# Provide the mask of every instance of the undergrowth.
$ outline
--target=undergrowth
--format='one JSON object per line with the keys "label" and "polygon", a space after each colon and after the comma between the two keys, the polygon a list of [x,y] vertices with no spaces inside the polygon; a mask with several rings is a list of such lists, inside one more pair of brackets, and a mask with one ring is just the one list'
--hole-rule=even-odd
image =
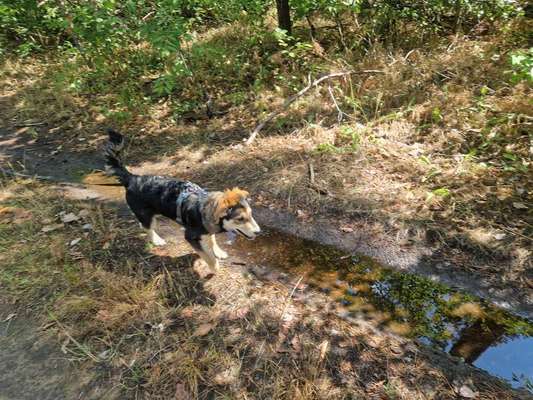
{"label": "undergrowth", "polygon": [[[23,133],[64,142],[60,150],[88,152],[100,145],[102,128],[111,125],[130,134],[130,162],[147,166],[156,172],[190,178],[213,188],[236,184],[247,186],[264,205],[310,216],[314,214],[381,224],[377,231],[392,233],[404,245],[420,243],[446,250],[448,259],[461,250],[481,257],[485,275],[515,283],[521,290],[531,288],[531,146],[531,21],[526,4],[501,1],[415,2],[408,6],[385,0],[376,2],[293,2],[294,27],[292,37],[276,28],[273,9],[264,2],[177,2],[101,2],[72,2],[73,8],[61,8],[62,2],[49,1],[23,15],[18,7],[24,2],[2,2],[4,58],[0,74],[3,95],[0,105],[7,128],[34,122],[45,123],[44,128],[23,128]],[[324,73],[349,70],[355,72],[340,79],[326,81],[268,123],[254,145],[243,149],[242,142],[265,115],[282,107],[283,100]],[[309,165],[314,165],[316,183],[309,184]],[[461,268],[475,268],[459,256]]]}

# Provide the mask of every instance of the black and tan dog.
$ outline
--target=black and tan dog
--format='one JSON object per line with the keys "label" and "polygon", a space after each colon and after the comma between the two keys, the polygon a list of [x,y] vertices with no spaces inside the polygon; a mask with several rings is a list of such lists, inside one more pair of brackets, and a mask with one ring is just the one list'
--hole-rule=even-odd
{"label": "black and tan dog", "polygon": [[253,239],[260,232],[260,228],[252,216],[252,211],[247,199],[248,193],[243,190],[236,188],[220,191],[208,192],[192,182],[176,180],[159,176],[142,176],[131,174],[122,163],[120,156],[124,143],[124,139],[122,135],[112,130],[108,130],[109,140],[105,148],[106,171],[118,177],[119,181],[126,189],[126,201],[130,208],[144,228],[149,230],[150,240],[156,245],[163,245],[167,243],[156,233],[157,225],[156,216],[161,215],[177,222],[185,228],[185,238],[205,262],[212,268],[218,268],[218,260],[228,257],[227,253],[218,246],[214,235],[223,232],[235,232],[249,239]]}

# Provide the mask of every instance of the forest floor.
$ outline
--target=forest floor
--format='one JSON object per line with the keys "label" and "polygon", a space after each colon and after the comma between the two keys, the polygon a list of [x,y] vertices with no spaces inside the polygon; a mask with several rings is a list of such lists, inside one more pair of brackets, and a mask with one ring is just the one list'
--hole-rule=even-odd
{"label": "forest floor", "polygon": [[[213,107],[223,115],[208,116],[202,106],[177,117],[170,101],[151,103],[136,113],[114,110],[114,95],[74,94],[64,88],[62,64],[52,56],[5,61],[0,72],[0,113],[5,131],[10,133],[2,145],[9,150],[1,161],[37,174],[58,164],[81,179],[92,168],[103,168],[100,151],[108,125],[121,129],[129,138],[126,160],[134,171],[167,175],[192,180],[210,189],[240,185],[252,193],[255,205],[286,212],[303,225],[323,224],[324,220],[337,227],[342,241],[364,232],[366,242],[379,237],[373,247],[379,249],[384,241],[406,253],[420,253],[419,258],[472,282],[483,282],[477,293],[486,298],[489,290],[502,292],[499,302],[515,301],[514,310],[530,316],[533,308],[533,270],[531,252],[531,212],[530,135],[532,122],[530,86],[525,83],[510,85],[505,82],[507,63],[499,56],[507,51],[505,40],[491,36],[474,39],[459,38],[430,50],[415,50],[406,55],[370,54],[353,69],[364,70],[371,66],[382,73],[358,75],[329,82],[333,95],[353,90],[364,108],[351,110],[341,123],[327,86],[312,91],[272,121],[249,147],[243,143],[264,112],[279,109],[284,94],[264,89],[246,104],[232,104],[230,94],[220,94]],[[214,45],[239,33],[237,28],[212,32],[200,45]],[[395,256],[379,260],[395,267],[402,267]],[[40,164],[32,170],[31,159]]]}
{"label": "forest floor", "polygon": [[[13,379],[0,381],[0,392],[9,399],[30,399],[35,387],[55,398],[72,398],[71,393],[97,398],[204,399],[212,398],[301,399],[394,398],[411,399],[519,399],[532,397],[525,392],[514,390],[500,381],[456,358],[379,329],[362,317],[348,321],[338,316],[335,304],[324,294],[306,288],[297,277],[268,273],[260,275],[244,254],[230,250],[232,257],[212,279],[203,278],[201,264],[194,263],[189,249],[171,229],[162,232],[171,245],[160,248],[150,248],[124,205],[96,200],[85,191],[22,179],[3,179],[0,240],[2,245],[0,280],[2,290],[1,341],[9,345],[10,353],[0,364]],[[48,360],[47,355],[61,366],[56,372],[40,376],[39,385],[24,383],[35,376],[36,357]],[[76,371],[59,377],[66,368],[65,359],[76,364]],[[25,343],[36,342],[29,349]]]}
{"label": "forest floor", "polygon": [[[533,297],[530,148],[532,118],[531,89],[526,83],[510,85],[506,76],[509,43],[499,36],[453,37],[424,49],[392,53],[379,48],[349,66],[356,71],[379,70],[334,80],[307,94],[269,124],[250,147],[243,143],[264,114],[279,108],[291,91],[262,86],[258,92],[232,86],[232,70],[216,72],[207,63],[196,72],[214,87],[214,117],[200,103],[187,112],[176,112],[176,100],[151,101],[132,112],[118,103],[119,79],[106,81],[109,93],[81,92],[75,89],[84,75],[53,53],[19,59],[6,57],[0,67],[0,161],[3,169],[82,182],[102,167],[101,150],[107,126],[118,128],[128,137],[127,162],[135,172],[162,174],[192,180],[210,189],[239,185],[250,191],[257,208],[285,212],[295,234],[306,233],[305,227],[321,227],[325,220],[348,250],[357,249],[395,268],[418,263],[422,257],[433,267],[427,273],[464,281],[458,287],[475,288],[484,298],[492,298],[523,315],[532,316]],[[114,208],[92,201],[69,199],[51,183],[6,179],[2,181],[1,265],[0,280],[3,292],[2,326],[32,313],[31,324],[45,324],[60,337],[62,354],[102,377],[112,377],[125,397],[174,398],[448,398],[469,397],[472,390],[480,400],[524,397],[483,373],[452,358],[375,329],[362,320],[356,326],[336,317],[325,299],[311,307],[290,299],[297,282],[264,281],[250,274],[245,258],[237,260],[210,280],[199,279],[188,251],[177,244],[164,249],[147,249],[133,220],[118,216]],[[227,46],[247,34],[237,24],[201,34],[193,46],[223,46],[229,57],[240,48]],[[273,55],[268,66],[284,77],[282,55]],[[345,69],[345,64],[328,60],[320,67],[332,72]],[[61,222],[60,211],[82,216],[72,224]],[[319,44],[314,50],[316,59],[326,59]],[[145,96],[153,94],[147,77]],[[358,102],[346,101],[346,92]]]}

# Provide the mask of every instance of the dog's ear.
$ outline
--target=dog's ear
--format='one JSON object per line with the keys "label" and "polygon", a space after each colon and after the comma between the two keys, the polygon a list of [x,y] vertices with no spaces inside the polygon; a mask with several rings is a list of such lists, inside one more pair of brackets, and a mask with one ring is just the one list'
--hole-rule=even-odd
{"label": "dog's ear", "polygon": [[228,189],[223,192],[210,192],[203,209],[204,217],[204,222],[209,230],[216,229],[221,219],[226,216],[229,210],[237,205],[248,196],[248,192],[236,187],[232,189]]}
{"label": "dog's ear", "polygon": [[221,194],[217,200],[217,203],[215,211],[215,218],[219,219],[226,215],[229,209],[239,204],[241,200],[246,199],[249,194],[248,192],[238,188],[237,186],[232,189],[227,189],[223,192]]}

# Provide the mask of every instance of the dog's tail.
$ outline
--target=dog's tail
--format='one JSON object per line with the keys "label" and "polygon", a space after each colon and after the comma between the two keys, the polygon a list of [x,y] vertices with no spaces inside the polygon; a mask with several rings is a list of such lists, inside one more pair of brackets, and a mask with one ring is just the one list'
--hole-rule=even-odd
{"label": "dog's tail", "polygon": [[104,148],[104,152],[106,163],[106,172],[111,175],[115,175],[123,186],[127,186],[131,177],[130,173],[122,163],[120,154],[124,144],[124,136],[112,129],[107,129],[109,139]]}

